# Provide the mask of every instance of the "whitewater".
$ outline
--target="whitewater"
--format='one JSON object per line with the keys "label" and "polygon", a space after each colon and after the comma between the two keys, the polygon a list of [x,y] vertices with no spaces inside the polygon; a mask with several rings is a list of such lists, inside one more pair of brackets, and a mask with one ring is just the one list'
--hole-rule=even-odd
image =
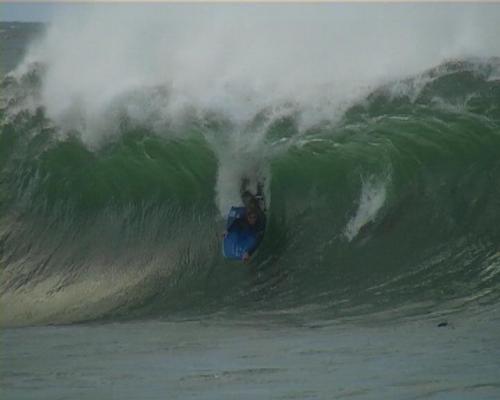
{"label": "whitewater", "polygon": [[[77,14],[67,5],[46,25],[0,22],[0,291],[2,342],[0,372],[6,398],[260,398],[437,398],[499,398],[500,282],[500,157],[500,7],[496,4],[322,4],[308,5],[101,4],[81,6]],[[238,204],[241,178],[264,181],[269,219],[265,237],[249,266],[226,260],[221,255],[221,234],[229,207]]]}

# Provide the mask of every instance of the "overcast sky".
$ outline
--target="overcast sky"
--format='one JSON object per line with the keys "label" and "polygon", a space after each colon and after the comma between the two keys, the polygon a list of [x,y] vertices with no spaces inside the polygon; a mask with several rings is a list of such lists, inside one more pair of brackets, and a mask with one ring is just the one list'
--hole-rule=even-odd
{"label": "overcast sky", "polygon": [[10,2],[11,3],[0,2],[0,21],[13,21],[46,22],[50,21],[55,13],[64,12],[77,12],[82,9],[87,8],[92,5],[84,4],[69,4],[47,3],[16,3]]}

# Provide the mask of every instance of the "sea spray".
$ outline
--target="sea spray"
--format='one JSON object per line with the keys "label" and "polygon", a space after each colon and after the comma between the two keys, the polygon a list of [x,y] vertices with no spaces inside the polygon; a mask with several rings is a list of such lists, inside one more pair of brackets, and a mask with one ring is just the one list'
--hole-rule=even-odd
{"label": "sea spray", "polygon": [[[63,15],[53,21],[44,39],[32,47],[18,72],[26,71],[26,63],[39,62],[46,66],[41,95],[41,101],[49,117],[70,131],[79,125],[83,141],[88,144],[101,143],[101,137],[110,134],[109,109],[116,99],[147,87],[164,87],[168,98],[136,99],[146,115],[156,109],[156,122],[182,118],[185,110],[209,111],[222,115],[239,126],[250,123],[261,110],[288,103],[296,104],[300,112],[299,125],[305,129],[325,119],[337,120],[348,107],[382,84],[415,75],[448,59],[475,56],[489,57],[500,53],[500,43],[492,38],[498,37],[498,9],[486,7],[436,5],[431,8],[416,4],[396,5],[292,5],[285,8],[274,5],[203,6],[197,5],[156,5],[148,8],[99,6],[90,8],[81,15]],[[157,133],[165,133],[165,124],[157,124]],[[414,50],[413,43],[418,43],[418,51]]]}
{"label": "sea spray", "polygon": [[350,241],[357,236],[360,230],[369,223],[375,220],[380,210],[383,206],[386,198],[387,186],[387,179],[378,180],[376,177],[371,176],[367,178],[363,178],[362,181],[361,191],[358,208],[353,217],[349,220],[344,233],[347,239]]}

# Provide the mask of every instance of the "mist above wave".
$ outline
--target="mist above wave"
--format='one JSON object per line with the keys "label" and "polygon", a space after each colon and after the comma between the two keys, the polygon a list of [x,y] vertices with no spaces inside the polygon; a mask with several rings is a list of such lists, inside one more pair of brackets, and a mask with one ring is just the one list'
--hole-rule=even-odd
{"label": "mist above wave", "polygon": [[35,60],[46,66],[42,84],[41,100],[51,118],[63,127],[79,126],[86,143],[97,143],[103,131],[109,131],[109,105],[125,94],[149,87],[166,87],[169,93],[168,102],[160,96],[143,96],[127,106],[130,114],[139,120],[151,118],[154,109],[158,130],[163,128],[161,121],[179,119],[187,109],[218,112],[237,125],[246,125],[261,110],[280,104],[291,103],[301,110],[300,123],[303,128],[324,119],[336,119],[351,104],[379,85],[415,74],[449,59],[472,56],[487,57],[500,54],[499,33],[500,8],[493,5],[365,5],[164,5],[90,5],[82,15],[66,11],[55,17],[44,39],[32,47],[18,73]]}

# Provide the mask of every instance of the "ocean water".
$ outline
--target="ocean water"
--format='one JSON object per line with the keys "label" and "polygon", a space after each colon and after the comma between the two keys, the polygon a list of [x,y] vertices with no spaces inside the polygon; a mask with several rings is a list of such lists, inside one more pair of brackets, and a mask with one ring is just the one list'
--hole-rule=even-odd
{"label": "ocean water", "polygon": [[[500,186],[500,23],[500,8],[497,4],[432,5],[119,5],[90,6],[83,15],[62,14],[49,25],[1,23],[0,146],[0,299],[2,399],[135,398],[417,399],[494,399],[500,397]],[[224,259],[220,251],[226,211],[238,203],[241,178],[265,181],[269,224],[263,242],[248,266]]]}
{"label": "ocean water", "polygon": [[17,328],[4,332],[2,358],[3,398],[27,399],[36,398],[117,398],[222,399],[243,398],[309,399],[354,398],[368,399],[389,398],[469,399],[497,399],[500,388],[498,377],[498,326],[500,317],[497,309],[470,316],[452,317],[446,327],[436,327],[437,317],[394,322],[388,321],[367,324],[344,320],[322,325],[303,325],[271,321],[267,318],[252,317],[238,320],[222,318],[199,319],[190,321],[162,321],[154,320],[117,323]]}

